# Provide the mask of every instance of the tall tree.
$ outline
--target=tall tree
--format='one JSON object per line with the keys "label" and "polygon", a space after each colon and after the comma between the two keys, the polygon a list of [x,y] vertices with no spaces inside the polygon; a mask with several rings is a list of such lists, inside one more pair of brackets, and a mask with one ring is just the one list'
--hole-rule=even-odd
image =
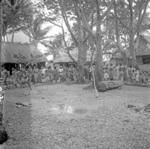
{"label": "tall tree", "polygon": [[117,18],[119,23],[120,26],[121,24],[122,30],[126,30],[127,36],[128,36],[129,48],[130,55],[133,61],[133,64],[137,63],[136,62],[136,48],[138,47],[134,46],[138,44],[135,44],[135,40],[138,40],[139,36],[139,33],[142,31],[143,21],[146,14],[147,7],[149,2],[149,0],[132,0],[122,1],[116,0],[117,10],[116,9],[117,15],[115,13],[115,18]]}
{"label": "tall tree", "polygon": [[8,33],[17,32],[15,31],[23,30],[29,27],[29,23],[31,22],[33,14],[34,8],[34,4],[29,0],[30,1],[22,0],[15,0],[11,3],[9,2],[12,2],[8,0],[4,0],[2,6],[3,4],[3,35],[6,35]]}
{"label": "tall tree", "polygon": [[[112,5],[112,1],[108,1],[90,0],[72,0],[68,2],[67,0],[55,0],[55,2],[58,2],[62,17],[74,42],[74,43],[78,49],[78,65],[81,66],[80,69],[81,73],[83,68],[86,61],[87,54],[87,50],[91,47],[96,50],[96,75],[97,80],[103,80],[102,67],[102,40],[101,26],[106,18],[106,17],[111,9]],[[74,20],[74,24],[77,28],[77,32],[74,31],[73,28],[70,23],[70,18]],[[96,30],[96,32],[94,32],[94,27]]]}
{"label": "tall tree", "polygon": [[[57,14],[56,16],[57,18],[61,18],[61,22],[63,20],[71,36],[72,40],[74,43],[74,44],[78,49],[78,66],[81,75],[80,76],[80,81],[84,80],[83,79],[84,65],[86,62],[86,56],[87,48],[86,43],[87,39],[87,35],[83,28],[83,21],[81,16],[80,15],[79,8],[78,10],[79,3],[78,1],[70,0],[72,1],[62,0],[55,0],[55,1],[51,3],[51,1],[47,1],[48,5],[46,6],[51,9],[52,7],[52,12],[54,7],[58,10],[59,13],[55,13]],[[70,48],[68,47],[67,46],[65,39],[66,38],[63,38],[67,51],[67,52],[71,59],[72,59],[72,56],[70,54]],[[77,26],[78,30],[74,30]],[[52,21],[53,20],[49,21],[53,24]],[[54,21],[55,22],[56,18]],[[63,29],[62,30],[63,32]]]}
{"label": "tall tree", "polygon": [[[33,5],[31,2],[32,1],[20,0],[1,0],[0,3],[0,70],[1,68],[1,58],[2,40],[2,36],[4,36],[8,33],[11,33],[15,31],[21,30],[27,27],[28,27],[28,23],[29,23],[32,17],[32,13]],[[0,71],[1,73],[1,69]]]}
{"label": "tall tree", "polygon": [[[67,27],[74,42],[76,46],[77,48],[78,46],[78,65],[79,71],[81,75],[80,76],[80,81],[83,81],[84,67],[84,65],[86,62],[87,49],[85,41],[84,41],[86,37],[85,37],[86,35],[84,30],[83,29],[83,21],[81,15],[80,17],[79,7],[81,4],[80,5],[79,1],[72,0],[71,2],[72,6],[71,9],[68,9],[67,5],[65,4],[67,4],[65,0],[59,0],[59,4],[61,8],[61,11],[63,19]],[[74,18],[75,18],[76,24],[78,28],[77,34],[75,34],[72,27],[71,27],[67,14],[68,16],[68,12],[69,14],[71,10],[72,13]]]}
{"label": "tall tree", "polygon": [[[71,36],[75,46],[79,49],[78,62],[79,66],[83,66],[86,60],[87,49],[91,48],[96,50],[96,69],[95,73],[97,82],[103,79],[103,60],[102,58],[104,50],[110,48],[114,46],[114,43],[116,43],[118,49],[124,54],[123,56],[125,57],[125,52],[122,52],[122,49],[128,48],[134,64],[136,60],[136,52],[135,39],[138,39],[140,31],[142,30],[142,23],[144,19],[149,1],[150,0],[126,0],[128,1],[120,0],[89,0],[54,0],[56,1],[47,0],[49,8],[53,10],[56,8],[58,17],[63,19]],[[105,31],[101,28],[106,25]],[[69,20],[73,20],[72,22]],[[110,47],[108,45],[109,42]]]}

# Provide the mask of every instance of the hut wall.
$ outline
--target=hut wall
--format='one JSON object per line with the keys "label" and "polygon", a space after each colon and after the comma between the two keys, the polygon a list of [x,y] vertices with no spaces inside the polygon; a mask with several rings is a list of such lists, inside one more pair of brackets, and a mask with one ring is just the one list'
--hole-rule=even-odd
{"label": "hut wall", "polygon": [[142,56],[137,56],[137,59],[136,57],[137,64],[141,65],[142,64],[143,64]]}
{"label": "hut wall", "polygon": [[150,64],[142,64],[144,65],[139,65],[139,68],[144,71],[150,72]]}

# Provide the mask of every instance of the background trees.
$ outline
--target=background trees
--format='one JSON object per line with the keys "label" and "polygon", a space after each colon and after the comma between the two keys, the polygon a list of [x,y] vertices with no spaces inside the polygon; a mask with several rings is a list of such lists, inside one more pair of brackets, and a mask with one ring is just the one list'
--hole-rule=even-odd
{"label": "background trees", "polygon": [[[111,53],[114,49],[120,52],[125,60],[123,61],[126,62],[127,60],[127,53],[129,53],[134,65],[136,62],[136,50],[138,47],[139,36],[142,31],[149,28],[149,24],[144,22],[149,18],[148,12],[149,4],[149,0],[85,0],[44,0],[34,4],[30,1],[20,0],[16,0],[12,8],[7,3],[4,3],[5,10],[4,12],[5,16],[4,21],[4,34],[11,32],[17,31],[21,29],[30,37],[32,41],[37,41],[52,49],[55,54],[59,47],[63,47],[71,58],[74,60],[69,52],[73,48],[78,48],[78,60],[77,62],[79,70],[81,73],[81,77],[84,72],[84,65],[87,60],[87,53],[91,51],[91,63],[95,63],[96,68],[95,70],[95,74],[97,82],[103,80],[103,54],[109,52]],[[52,40],[46,35],[51,28],[49,27],[42,29],[41,25],[48,22],[57,27],[61,29],[57,36]],[[67,43],[69,38],[69,44]]]}
{"label": "background trees", "polygon": [[30,21],[31,23],[32,17],[32,16],[34,9],[35,6],[34,5],[30,0],[29,1],[23,0],[14,0],[14,4],[11,4],[9,0],[4,0],[2,4],[3,10],[3,35],[6,35],[8,33],[17,32],[15,31],[23,30],[27,29],[29,26]]}
{"label": "background trees", "polygon": [[[124,36],[126,35],[128,39],[128,47],[130,55],[134,64],[136,61],[136,47],[134,46],[138,44],[135,44],[135,39],[138,40],[140,32],[142,31],[142,27],[144,19],[144,18],[146,15],[146,11],[148,6],[149,0],[132,0],[122,1],[114,0],[114,16],[116,20],[116,22],[119,22],[116,25],[116,29],[123,30],[124,30],[123,35]],[[118,30],[117,37],[118,35],[117,39],[120,39],[119,35],[120,36]],[[117,26],[119,25],[120,27],[118,28]]]}
{"label": "background trees", "polygon": [[[32,12],[34,8],[33,5],[34,7],[33,3],[29,0],[30,1],[22,0],[1,0],[0,3],[0,57],[1,55],[2,41],[2,37],[3,37],[9,33],[14,33],[16,31],[23,30],[27,28],[28,28],[29,23],[32,19]],[[0,73],[1,71],[1,56],[0,58]],[[13,38],[12,39],[13,41]]]}
{"label": "background trees", "polygon": [[[138,44],[139,36],[145,26],[143,23],[146,17],[148,17],[147,13],[148,8],[149,0],[128,0],[126,1],[120,0],[69,0],[71,1],[65,0],[56,0],[53,2],[50,0],[44,1],[50,10],[52,8],[57,11],[55,18],[59,16],[59,19],[63,20],[67,28],[71,38],[74,44],[78,50],[78,64],[80,67],[80,71],[82,72],[85,62],[86,64],[87,51],[91,50],[96,55],[94,59],[96,66],[95,73],[96,79],[100,81],[103,80],[103,76],[102,72],[103,66],[103,53],[106,53],[108,51],[112,51],[112,49],[115,49],[121,53],[123,58],[124,58],[124,62],[127,62],[127,57],[128,57],[127,53],[129,53],[131,59],[133,64],[136,65],[136,51]],[[146,26],[149,28],[149,25]]]}
{"label": "background trees", "polygon": [[[102,46],[101,42],[102,38],[101,27],[108,13],[111,9],[112,3],[111,1],[104,2],[100,2],[97,0],[87,0],[89,1],[81,0],[73,0],[69,1],[65,0],[57,0],[59,1],[55,1],[55,6],[56,6],[59,13],[58,13],[62,18],[70,34],[75,46],[78,48],[78,64],[80,73],[84,72],[84,64],[86,63],[87,55],[87,51],[91,49],[97,51],[96,58],[96,73],[98,77],[99,80],[102,80],[103,76],[102,71]],[[51,1],[47,1],[47,5],[48,4],[52,5]]]}

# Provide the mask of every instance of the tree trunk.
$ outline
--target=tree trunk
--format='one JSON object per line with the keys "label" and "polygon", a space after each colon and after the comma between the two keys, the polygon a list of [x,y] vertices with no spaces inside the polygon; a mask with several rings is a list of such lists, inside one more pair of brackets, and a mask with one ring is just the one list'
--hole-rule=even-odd
{"label": "tree trunk", "polygon": [[99,2],[100,1],[96,0],[97,16],[96,32],[95,44],[96,46],[96,58],[95,73],[96,84],[97,86],[99,82],[103,80],[103,59],[102,55],[101,40],[101,26],[100,28],[101,20],[100,15]]}
{"label": "tree trunk", "polygon": [[84,77],[85,75],[85,66],[87,54],[87,48],[85,44],[81,43],[82,44],[78,45],[78,64],[79,76],[78,80],[80,83],[84,83],[85,81]]}
{"label": "tree trunk", "polygon": [[[32,43],[33,49],[36,50],[37,50],[38,46],[38,40],[33,40]],[[36,62],[36,58],[33,50],[32,52],[32,59],[30,60],[31,61],[29,62],[34,64]]]}
{"label": "tree trunk", "polygon": [[132,61],[132,65],[135,65],[136,63],[136,55],[134,45],[134,34],[135,36],[134,32],[134,28],[133,23],[134,25],[133,20],[133,6],[132,8],[133,4],[133,1],[128,0],[129,4],[130,18],[130,28],[129,39],[130,37],[129,42],[130,54]]}
{"label": "tree trunk", "polygon": [[14,31],[14,27],[13,29],[11,41],[13,44],[14,40],[15,32]]}
{"label": "tree trunk", "polygon": [[134,44],[134,34],[131,30],[130,35],[129,47],[130,49],[130,55],[132,60],[132,64],[135,65],[136,63],[136,54]]}
{"label": "tree trunk", "polygon": [[3,26],[3,17],[2,19],[3,14],[2,1],[0,3],[0,78],[1,76],[1,67],[2,61],[1,63],[2,55],[2,40]]}
{"label": "tree trunk", "polygon": [[[79,35],[78,39],[79,37],[78,44],[78,60],[79,76],[78,80],[80,83],[84,83],[85,81],[84,76],[85,78],[85,66],[84,66],[86,62],[87,52],[87,48],[85,42],[84,44],[85,35],[84,37],[85,33],[84,35],[83,23],[82,16],[81,18],[78,14],[80,13],[78,12],[77,11],[78,21],[78,31]],[[75,5],[76,7],[77,9],[77,5]]]}
{"label": "tree trunk", "polygon": [[87,52],[87,50],[86,47],[87,49],[86,45],[82,44],[77,48],[79,48],[78,55],[78,62],[80,65],[84,65],[86,62]]}
{"label": "tree trunk", "polygon": [[78,29],[79,33],[79,37],[78,48],[78,61],[79,65],[83,66],[86,62],[87,50],[86,44],[83,42],[84,37],[84,33],[82,25],[82,21],[81,23],[82,20],[78,19],[78,22],[79,26],[78,24],[79,31]]}
{"label": "tree trunk", "polygon": [[113,5],[114,3],[114,7],[115,21],[115,31],[116,37],[117,47],[119,51],[121,54],[123,63],[126,64],[127,64],[127,57],[125,52],[123,50],[122,52],[122,47],[120,41],[119,27],[119,23],[117,17],[118,19],[117,11],[116,0],[114,0]]}
{"label": "tree trunk", "polygon": [[96,83],[101,82],[99,81],[103,81],[103,64],[102,51],[101,46],[99,41],[97,41],[96,46],[97,49],[96,54],[96,58],[95,71],[95,75]]}

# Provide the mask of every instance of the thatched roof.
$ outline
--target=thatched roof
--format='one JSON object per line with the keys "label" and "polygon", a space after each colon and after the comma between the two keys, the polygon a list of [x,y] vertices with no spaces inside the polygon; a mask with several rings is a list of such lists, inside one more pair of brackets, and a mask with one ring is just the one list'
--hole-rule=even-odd
{"label": "thatched roof", "polygon": [[139,56],[150,55],[150,36],[142,35],[144,36],[140,36],[139,42],[139,46],[136,52],[136,55]]}
{"label": "thatched roof", "polygon": [[[59,55],[56,56],[54,60],[54,63],[66,63],[73,62],[73,61],[66,52],[62,51],[61,52],[60,50]],[[72,51],[71,55],[75,60],[76,62],[77,60],[77,52],[75,52],[73,53]]]}
{"label": "thatched roof", "polygon": [[30,44],[13,43],[9,42],[4,42],[6,43],[2,43],[2,49],[1,62],[4,63],[20,63],[37,62],[46,61],[46,58],[34,45]]}

